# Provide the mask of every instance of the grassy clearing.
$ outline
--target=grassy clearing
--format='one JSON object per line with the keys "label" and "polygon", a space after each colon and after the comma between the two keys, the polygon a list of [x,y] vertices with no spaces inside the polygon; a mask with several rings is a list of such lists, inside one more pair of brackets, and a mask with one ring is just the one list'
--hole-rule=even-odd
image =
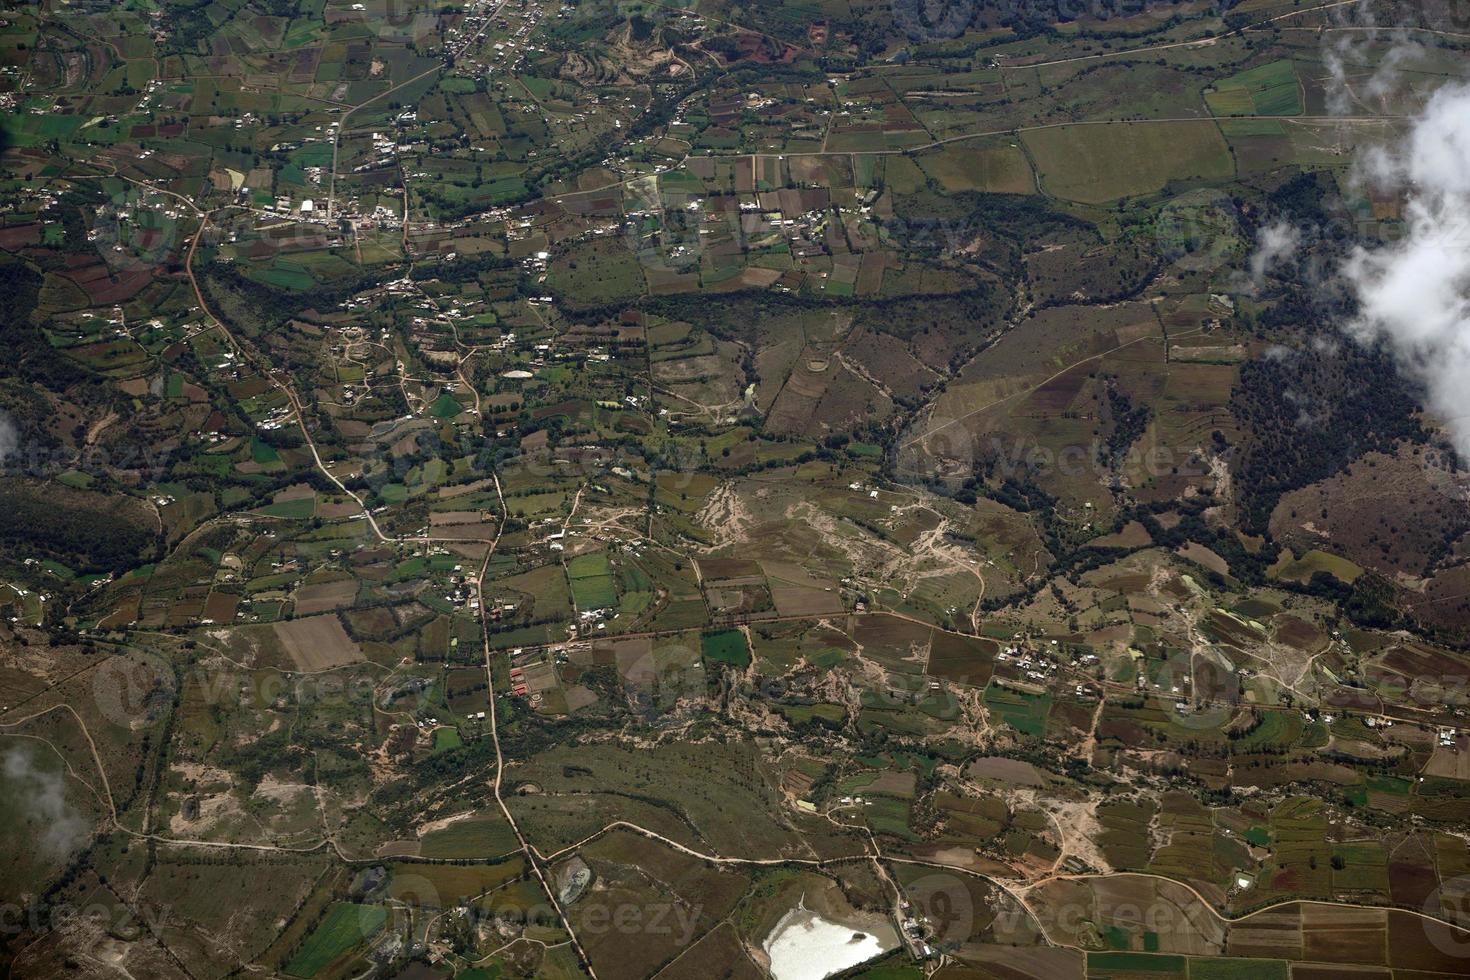
{"label": "grassy clearing", "polygon": [[1345,583],[1350,584],[1363,574],[1363,569],[1349,560],[1314,548],[1297,560],[1289,550],[1284,550],[1279,561],[1268,570],[1268,574],[1279,579],[1307,583],[1317,572],[1324,572]]}
{"label": "grassy clearing", "polygon": [[481,858],[498,856],[516,849],[518,843],[503,817],[491,816],[459,820],[443,828],[424,835],[421,844],[421,853],[424,857],[448,859]]}
{"label": "grassy clearing", "polygon": [[1304,725],[1300,715],[1278,711],[1270,711],[1263,714],[1259,723],[1256,727],[1233,743],[1233,750],[1239,753],[1249,753],[1265,750],[1283,750],[1296,742],[1301,735]]}
{"label": "grassy clearing", "polygon": [[918,158],[918,165],[948,192],[974,191],[1021,194],[1035,193],[1033,174],[1029,163],[1019,147],[1008,144],[988,147],[950,146]]}
{"label": "grassy clearing", "polygon": [[1085,203],[1098,203],[1160,191],[1170,180],[1227,179],[1233,175],[1233,166],[1224,140],[1212,119],[1203,122],[1133,123],[1063,126],[1026,133],[1024,139],[1041,172],[1044,189],[1056,196]]}
{"label": "grassy clearing", "polygon": [[846,719],[846,710],[843,705],[831,703],[819,703],[810,705],[780,705],[778,711],[793,724],[801,724],[814,719],[833,726],[839,725]]}
{"label": "grassy clearing", "polygon": [[449,727],[442,727],[435,730],[434,735],[434,752],[438,753],[452,750],[463,746],[463,740],[457,729]]}

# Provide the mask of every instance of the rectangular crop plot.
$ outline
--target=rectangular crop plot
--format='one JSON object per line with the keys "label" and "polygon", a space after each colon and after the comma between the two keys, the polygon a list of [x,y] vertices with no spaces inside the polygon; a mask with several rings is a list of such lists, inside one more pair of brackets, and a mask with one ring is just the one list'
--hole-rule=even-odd
{"label": "rectangular crop plot", "polygon": [[1218,116],[1249,115],[1272,116],[1300,115],[1303,111],[1300,83],[1291,60],[1283,59],[1250,69],[1221,80],[1205,98],[1211,110]]}
{"label": "rectangular crop plot", "polygon": [[985,690],[984,701],[987,709],[1013,728],[1030,735],[1038,736],[1043,735],[1051,701],[1051,694],[1031,694],[992,684]]}
{"label": "rectangular crop plot", "polygon": [[303,671],[317,671],[361,661],[364,657],[361,648],[346,632],[336,615],[321,615],[272,624],[277,637],[297,667]]}
{"label": "rectangular crop plot", "polygon": [[1174,955],[1167,955],[1133,952],[1094,952],[1087,954],[1087,969],[1089,977],[1100,978],[1120,976],[1161,977],[1186,977],[1186,957]]}
{"label": "rectangular crop plot", "polygon": [[1189,972],[1190,980],[1287,980],[1288,970],[1286,960],[1200,957],[1190,959]]}
{"label": "rectangular crop plot", "polygon": [[739,667],[744,667],[750,663],[751,655],[743,633],[738,630],[728,629],[702,633],[701,644],[703,656],[708,660],[726,663]]}
{"label": "rectangular crop plot", "polygon": [[357,582],[353,578],[337,581],[305,585],[298,589],[295,598],[297,615],[308,616],[339,608],[351,603],[357,592]]}
{"label": "rectangular crop plot", "polygon": [[599,551],[575,557],[567,562],[567,572],[577,611],[613,608],[617,603],[617,593],[610,563],[607,554]]}
{"label": "rectangular crop plot", "polygon": [[995,642],[988,639],[958,635],[935,630],[931,640],[931,650],[927,673],[933,676],[946,678],[969,686],[982,687],[989,682],[994,666],[994,657],[999,648]]}

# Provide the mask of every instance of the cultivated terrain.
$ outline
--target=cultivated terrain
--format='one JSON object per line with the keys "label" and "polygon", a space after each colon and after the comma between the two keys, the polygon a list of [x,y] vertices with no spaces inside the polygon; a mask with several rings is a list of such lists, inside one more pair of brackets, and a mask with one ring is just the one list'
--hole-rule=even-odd
{"label": "cultivated terrain", "polygon": [[1470,71],[1470,25],[1455,5],[1253,0],[1233,4],[514,0],[44,0],[0,12],[0,959],[13,977],[806,978],[815,958],[867,977],[1431,979],[1470,974],[1470,516],[1452,418],[1414,364],[1352,323],[1359,298],[1335,271],[1412,231],[1418,184],[1361,180],[1362,162],[1427,130],[1425,104]]}

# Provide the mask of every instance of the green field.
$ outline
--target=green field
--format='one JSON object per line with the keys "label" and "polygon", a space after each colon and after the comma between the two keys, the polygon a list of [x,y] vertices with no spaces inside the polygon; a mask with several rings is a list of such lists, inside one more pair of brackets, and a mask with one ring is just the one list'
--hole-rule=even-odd
{"label": "green field", "polygon": [[1295,742],[1301,735],[1304,725],[1302,718],[1294,712],[1270,711],[1263,714],[1258,725],[1252,730],[1232,743],[1232,747],[1235,752],[1246,753],[1264,750],[1284,750]]}
{"label": "green field", "polygon": [[281,462],[279,454],[273,447],[257,438],[252,440],[250,448],[252,462],[263,465],[273,465]]}
{"label": "green field", "polygon": [[610,562],[606,552],[599,551],[578,556],[568,561],[566,567],[574,602],[578,611],[585,611],[611,608],[617,606],[617,590]]}
{"label": "green field", "polygon": [[1087,974],[1089,978],[1107,978],[1117,976],[1186,977],[1187,961],[1184,956],[1121,951],[1117,952],[1092,952],[1087,954]]}
{"label": "green field", "polygon": [[1248,958],[1237,958],[1191,957],[1189,963],[1189,980],[1287,980],[1289,974],[1287,962],[1283,960]]}
{"label": "green field", "polygon": [[316,281],[308,274],[303,271],[290,268],[277,267],[254,272],[255,278],[269,285],[276,286],[289,290],[300,292],[310,289],[316,285]]}
{"label": "green field", "polygon": [[810,665],[824,669],[833,667],[845,660],[848,655],[842,650],[834,647],[820,650],[813,654],[807,656],[806,660]]}
{"label": "green field", "polygon": [[424,835],[421,845],[421,856],[432,858],[455,859],[495,857],[516,849],[517,841],[505,819],[496,815],[458,820],[443,828]]}
{"label": "green field", "polygon": [[338,902],[331,906],[327,914],[286,965],[284,972],[295,977],[311,978],[338,961],[378,933],[387,921],[388,911],[385,907],[344,902]]}
{"label": "green field", "polygon": [[984,148],[966,144],[947,147],[938,152],[925,154],[916,158],[920,167],[947,191],[976,191],[1023,194],[1035,192],[1033,173],[1024,152],[1008,144]]}
{"label": "green field", "polygon": [[448,751],[463,746],[463,740],[458,731],[450,727],[440,727],[434,731],[434,752],[441,752]]}
{"label": "green field", "polygon": [[1303,111],[1300,85],[1292,61],[1283,59],[1240,72],[1217,83],[1213,90],[1206,93],[1205,101],[1216,115],[1255,115],[1278,116],[1300,115]]}
{"label": "green field", "polygon": [[727,629],[705,632],[701,637],[702,654],[707,660],[730,664],[737,667],[746,667],[751,661],[750,651],[743,634],[739,630]]}
{"label": "green field", "polygon": [[1044,734],[1047,714],[1051,703],[1051,694],[1035,695],[1014,690],[992,683],[985,691],[984,700],[986,707],[1006,723],[1024,733],[1037,736]]}
{"label": "green field", "polygon": [[462,407],[449,391],[443,391],[430,408],[430,414],[437,418],[445,419],[455,417],[462,411]]}
{"label": "green field", "polygon": [[1228,179],[1234,172],[1227,146],[1212,119],[1199,122],[1121,123],[1098,125],[1067,125],[1025,133],[1024,139],[1041,174],[1043,188],[1053,195],[1085,203],[1098,203],[1160,191],[1171,181]]}
{"label": "green field", "polygon": [[259,513],[281,518],[297,520],[303,520],[310,519],[315,513],[316,502],[314,497],[304,497],[278,503],[274,503],[260,509]]}
{"label": "green field", "polygon": [[1304,583],[1308,582],[1317,572],[1324,572],[1345,583],[1350,584],[1363,574],[1363,568],[1346,559],[1317,549],[1308,550],[1301,558],[1294,559],[1290,550],[1284,549],[1278,562],[1268,570],[1269,574],[1279,579]]}
{"label": "green field", "polygon": [[800,724],[815,719],[831,725],[840,724],[846,717],[846,710],[842,705],[830,703],[818,703],[810,705],[782,705],[779,709],[784,717],[794,724]]}

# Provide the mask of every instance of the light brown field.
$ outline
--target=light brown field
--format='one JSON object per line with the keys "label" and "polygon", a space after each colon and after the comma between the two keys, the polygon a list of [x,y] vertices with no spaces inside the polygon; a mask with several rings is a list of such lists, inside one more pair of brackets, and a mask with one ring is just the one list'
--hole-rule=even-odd
{"label": "light brown field", "polygon": [[1461,737],[1455,746],[1443,746],[1437,747],[1423,770],[1423,774],[1462,780],[1470,780],[1470,742]]}
{"label": "light brown field", "polygon": [[336,615],[320,615],[273,624],[274,633],[293,661],[302,671],[315,672],[364,660],[363,651],[346,632]]}
{"label": "light brown field", "polygon": [[1032,764],[1019,760],[1002,757],[982,757],[971,762],[966,770],[967,777],[974,779],[994,779],[1010,785],[1040,787],[1044,782],[1039,772]]}
{"label": "light brown field", "polygon": [[353,578],[343,580],[302,586],[295,594],[295,611],[298,616],[310,616],[336,609],[351,603],[357,592],[357,582]]}

